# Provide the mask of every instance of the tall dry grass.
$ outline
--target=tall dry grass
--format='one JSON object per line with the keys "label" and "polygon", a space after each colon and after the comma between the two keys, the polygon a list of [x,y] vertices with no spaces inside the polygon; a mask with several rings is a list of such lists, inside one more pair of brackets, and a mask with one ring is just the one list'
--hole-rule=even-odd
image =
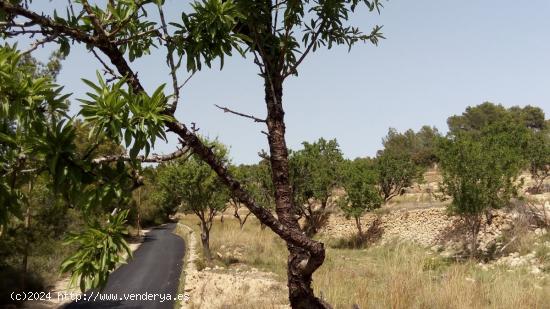
{"label": "tall dry grass", "polygon": [[[383,245],[378,245],[363,249],[345,249],[327,248],[327,256],[324,264],[314,275],[314,287],[316,294],[321,296],[336,308],[351,308],[355,304],[362,308],[514,308],[550,308],[550,273],[546,273],[546,278],[541,279],[522,268],[513,270],[502,267],[487,270],[483,270],[473,262],[456,262],[448,260],[415,245],[395,242]],[[212,230],[211,243],[213,252],[220,252],[227,256],[236,251],[240,253],[232,262],[244,263],[257,268],[276,273],[282,282],[286,280],[286,245],[268,229],[262,231],[256,219],[249,220],[241,232],[237,221],[226,218],[223,225],[217,220]],[[185,222],[189,225],[195,225],[194,218],[186,217]]]}

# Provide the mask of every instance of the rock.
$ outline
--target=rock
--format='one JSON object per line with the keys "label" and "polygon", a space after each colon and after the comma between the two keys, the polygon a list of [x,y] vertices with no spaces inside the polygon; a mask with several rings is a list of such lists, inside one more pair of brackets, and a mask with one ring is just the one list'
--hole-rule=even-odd
{"label": "rock", "polygon": [[534,234],[538,236],[542,236],[547,234],[547,230],[544,228],[537,228],[536,230],[535,228]]}
{"label": "rock", "polygon": [[533,265],[531,268],[530,272],[533,274],[540,274],[541,272],[540,268],[536,266]]}

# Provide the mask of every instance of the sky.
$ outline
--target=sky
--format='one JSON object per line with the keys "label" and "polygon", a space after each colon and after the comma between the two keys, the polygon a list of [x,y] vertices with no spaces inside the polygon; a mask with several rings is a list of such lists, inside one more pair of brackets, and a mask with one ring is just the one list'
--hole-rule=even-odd
{"label": "sky", "polygon": [[[424,125],[436,126],[442,133],[447,131],[446,118],[461,113],[468,107],[488,101],[508,106],[532,104],[541,107],[550,119],[550,0],[517,1],[503,0],[427,1],[393,0],[385,2],[380,14],[361,11],[354,16],[352,22],[367,32],[376,24],[383,25],[384,39],[376,47],[371,44],[357,44],[349,53],[345,47],[322,50],[310,55],[302,64],[299,76],[286,79],[283,100],[286,113],[287,143],[290,148],[299,149],[303,141],[314,141],[321,137],[338,140],[345,157],[350,158],[375,155],[390,126],[402,132],[410,128],[417,130]],[[258,152],[267,148],[264,125],[220,111],[213,104],[225,106],[240,112],[265,117],[263,85],[251,57],[236,56],[226,60],[222,71],[217,64],[194,75],[183,90],[176,118],[187,124],[195,122],[201,133],[229,145],[234,163],[253,163],[259,161]],[[93,80],[100,65],[83,47],[75,47],[63,65],[58,81],[72,96],[73,111],[78,111],[77,98],[83,98],[87,89],[80,79],[85,78]],[[170,83],[163,53],[154,52],[149,56],[132,64],[146,88],[151,91],[163,83]],[[177,20],[182,10],[189,10],[188,1],[167,0],[169,18]],[[154,153],[174,152],[177,138],[172,135],[167,143],[157,143]],[[67,3],[61,0],[46,1],[33,1],[45,9]],[[43,59],[50,51],[43,49],[36,53]],[[180,79],[185,80],[187,72],[181,72]]]}

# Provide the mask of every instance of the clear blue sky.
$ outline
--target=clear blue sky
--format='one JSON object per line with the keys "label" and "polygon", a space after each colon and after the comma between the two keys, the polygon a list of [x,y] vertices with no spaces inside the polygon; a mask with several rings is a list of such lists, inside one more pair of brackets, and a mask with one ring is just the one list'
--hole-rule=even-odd
{"label": "clear blue sky", "polygon": [[[346,157],[373,155],[381,146],[381,140],[390,126],[402,131],[410,128],[417,129],[424,125],[434,125],[445,133],[447,116],[462,113],[467,106],[489,101],[509,106],[530,104],[543,107],[549,119],[550,109],[550,0],[516,1],[508,0],[426,1],[393,0],[386,3],[380,15],[361,13],[354,17],[354,22],[368,32],[374,23],[384,25],[383,32],[387,38],[376,47],[369,44],[358,45],[348,54],[346,47],[318,52],[310,56],[302,65],[299,77],[288,78],[284,93],[288,146],[299,149],[301,141],[312,141],[320,137],[337,138]],[[214,104],[224,105],[239,111],[263,117],[265,113],[263,86],[251,58],[234,57],[226,62],[223,72],[217,67],[199,72],[184,89],[177,118],[186,123],[196,122],[202,134],[218,138],[231,147],[231,154],[235,163],[250,163],[258,161],[257,151],[267,147],[262,125],[222,112],[215,108]],[[66,87],[67,91],[73,92],[73,104],[79,104],[74,99],[82,96],[86,89],[79,78],[94,79],[97,61],[82,48],[75,48],[65,63],[58,82]],[[143,82],[150,90],[162,83],[169,83],[163,55],[156,53],[134,64]],[[187,1],[168,0],[170,15],[176,19],[182,8],[188,8]],[[166,145],[158,144],[154,152],[160,153],[172,151],[175,146],[175,137]]]}

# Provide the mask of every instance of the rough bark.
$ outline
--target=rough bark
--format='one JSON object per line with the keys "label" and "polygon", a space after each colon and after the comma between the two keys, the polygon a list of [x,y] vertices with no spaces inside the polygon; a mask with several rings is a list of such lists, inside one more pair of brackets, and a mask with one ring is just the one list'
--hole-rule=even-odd
{"label": "rough bark", "polygon": [[471,238],[470,237],[471,242],[470,247],[471,245],[470,252],[470,258],[474,259],[475,258],[477,257],[477,241],[480,228],[481,224],[481,216],[477,214],[472,214],[474,215],[468,215],[466,219],[466,222],[470,228]]}
{"label": "rough bark", "polygon": [[209,242],[209,237],[210,229],[208,224],[202,217],[200,225],[201,229],[201,235],[200,233],[202,246],[203,248],[203,252],[204,256],[209,262],[212,261],[212,257]]}
{"label": "rough bark", "polygon": [[[267,121],[268,131],[268,141],[270,148],[270,159],[272,174],[272,179],[275,190],[275,207],[278,219],[285,226],[301,234],[299,224],[293,211],[293,195],[290,183],[288,159],[288,150],[285,138],[284,110],[282,104],[282,77],[277,74],[265,77],[265,99],[268,111]],[[323,244],[319,243],[319,250],[309,252],[305,247],[286,242],[289,253],[287,265],[287,270],[289,294],[289,298],[292,308],[329,308],[330,306],[315,296],[311,285],[313,272],[322,265],[325,257],[325,252]],[[306,237],[310,241],[314,241]]]}
{"label": "rough bark", "polygon": [[356,224],[358,231],[358,238],[361,239],[363,238],[363,234],[360,220],[360,216],[356,216],[355,219]]}

